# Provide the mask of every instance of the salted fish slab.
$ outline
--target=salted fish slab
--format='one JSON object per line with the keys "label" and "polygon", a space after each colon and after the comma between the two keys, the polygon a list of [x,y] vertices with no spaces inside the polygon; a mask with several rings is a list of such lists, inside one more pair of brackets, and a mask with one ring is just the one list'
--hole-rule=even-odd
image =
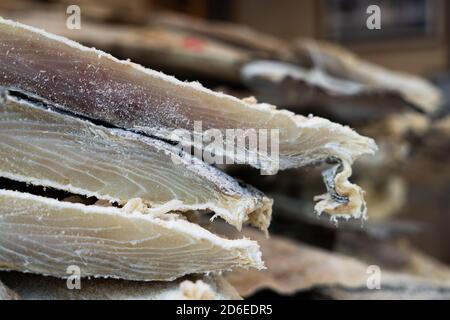
{"label": "salted fish slab", "polygon": [[163,215],[159,217],[138,212],[128,213],[122,209],[111,207],[87,206],[77,203],[69,203],[25,193],[0,189],[0,269],[43,274],[63,278],[68,277],[68,266],[79,266],[82,277],[105,277],[145,281],[170,281],[188,274],[205,273],[217,273],[238,267],[263,269],[259,247],[256,242],[244,239],[230,240],[221,238],[197,225],[173,215]]}
{"label": "salted fish slab", "polygon": [[[320,197],[315,209],[319,212],[326,212],[335,216],[356,217],[365,216],[365,207],[361,189],[347,180],[351,173],[351,165],[358,156],[375,153],[376,146],[373,140],[359,135],[351,129],[317,117],[305,117],[283,110],[277,110],[272,106],[248,100],[242,100],[206,89],[199,84],[182,82],[174,78],[126,61],[120,61],[98,50],[87,48],[77,43],[16,22],[0,19],[0,86],[38,96],[64,109],[87,117],[104,121],[120,127],[134,130],[158,137],[188,144],[194,143],[183,135],[173,135],[175,129],[194,130],[195,121],[202,121],[202,130],[215,129],[279,129],[279,153],[273,158],[260,150],[238,150],[234,157],[239,163],[247,163],[270,172],[277,169],[284,169],[319,163],[331,157],[339,159],[344,163],[345,173],[335,179],[335,191],[347,200],[343,205],[332,196]],[[217,155],[227,155],[226,150],[216,149]]]}
{"label": "salted fish slab", "polygon": [[[419,110],[425,113],[432,114],[436,113],[442,106],[444,101],[442,92],[428,80],[415,75],[397,71],[393,71],[364,60],[344,48],[331,43],[306,39],[298,39],[293,46],[293,49],[301,60],[307,59],[311,59],[314,66],[309,82],[322,88],[334,95],[347,94],[344,90],[345,86],[337,86],[332,83],[338,83],[332,75],[340,76],[344,83],[346,78],[351,83],[357,84],[355,89],[351,90],[354,97],[367,95],[369,99],[372,92],[376,95],[393,96],[397,96],[412,108]],[[314,71],[316,74],[313,78]]]}
{"label": "salted fish slab", "polygon": [[107,128],[66,114],[62,114],[51,110],[42,105],[19,98],[4,92],[0,103],[0,176],[13,180],[62,190],[81,195],[125,204],[131,199],[141,199],[144,205],[151,207],[166,207],[168,211],[210,210],[231,224],[240,229],[244,223],[252,223],[266,232],[270,222],[272,200],[250,187],[244,187],[229,176],[164,142],[122,130]]}
{"label": "salted fish slab", "polygon": [[[342,126],[321,118],[300,116],[284,110],[276,110],[273,106],[241,100],[231,96],[209,90],[196,83],[182,82],[174,78],[127,61],[121,61],[101,51],[88,48],[62,37],[50,34],[38,29],[7,20],[1,19],[0,24],[1,49],[0,84],[8,88],[19,90],[41,97],[62,108],[125,128],[132,129],[168,139],[184,139],[172,134],[175,129],[194,130],[194,121],[202,121],[202,129],[225,129],[230,128],[253,129],[280,129],[280,168],[284,169],[313,163],[329,156],[343,157],[347,160],[352,160],[360,155],[373,152],[375,147],[373,140],[361,136],[347,127]],[[255,166],[269,165],[259,161]],[[327,143],[337,144],[335,148],[330,147]]]}

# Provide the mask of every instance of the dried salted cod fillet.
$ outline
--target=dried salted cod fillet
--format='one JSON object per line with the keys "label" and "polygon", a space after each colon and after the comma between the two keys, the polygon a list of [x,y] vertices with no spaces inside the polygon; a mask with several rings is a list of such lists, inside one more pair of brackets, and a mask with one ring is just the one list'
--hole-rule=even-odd
{"label": "dried salted cod fillet", "polygon": [[[254,103],[211,91],[196,83],[184,83],[163,74],[126,61],[120,61],[100,51],[84,47],[77,43],[16,22],[0,19],[1,50],[0,55],[0,84],[8,88],[41,97],[63,109],[121,127],[138,131],[157,137],[195,144],[184,135],[174,135],[174,129],[194,130],[194,121],[202,121],[202,129],[274,129],[279,130],[279,152],[274,152],[274,139],[270,138],[269,147],[252,149],[245,146],[239,148],[232,157],[235,162],[247,163],[270,172],[322,162],[331,157],[341,160],[344,170],[341,177],[350,175],[350,165],[358,156],[374,153],[376,146],[373,140],[359,135],[351,129],[318,117],[305,117],[282,110],[277,110],[271,105]],[[354,200],[349,195],[361,195],[359,188],[349,183],[341,187],[336,183],[336,189],[350,193],[340,195]],[[319,204],[317,208],[330,214],[343,213],[335,203],[325,200],[329,205]],[[348,216],[360,217],[365,215],[365,206],[358,207],[354,204],[348,204],[345,208],[357,210],[344,212]],[[223,145],[215,150],[215,155],[222,156],[227,153]],[[339,183],[344,179],[334,179]]]}
{"label": "dried salted cod fillet", "polygon": [[238,271],[227,274],[226,278],[238,291],[242,296],[247,297],[263,289],[270,289],[282,295],[290,295],[310,289],[332,291],[338,289],[349,294],[354,293],[353,298],[357,298],[359,293],[364,298],[383,298],[383,294],[376,294],[385,292],[385,298],[397,298],[408,297],[413,299],[429,293],[430,297],[446,299],[450,296],[450,281],[448,277],[448,269],[439,267],[438,276],[431,275],[429,270],[434,271],[435,267],[428,267],[422,275],[407,272],[390,271],[382,267],[382,273],[381,290],[375,290],[368,288],[368,272],[373,270],[374,266],[356,258],[320,249],[282,237],[275,236],[268,240],[251,230],[245,230],[245,234],[253,239],[257,240],[265,254],[265,261],[268,268],[262,272]]}
{"label": "dried salted cod fillet", "polygon": [[146,281],[169,281],[188,274],[201,273],[216,273],[238,267],[262,269],[263,264],[257,243],[246,239],[232,240],[221,238],[195,224],[179,218],[175,215],[156,217],[138,212],[128,213],[121,209],[112,207],[86,206],[82,204],[63,202],[26,193],[0,189],[0,269],[36,273],[64,278],[68,277],[67,268],[72,265],[80,266],[81,276],[106,277]]}
{"label": "dried salted cod fillet", "polygon": [[203,36],[199,36],[188,31],[181,31],[160,27],[128,25],[109,23],[97,23],[93,21],[83,21],[83,28],[71,30],[65,27],[67,17],[64,10],[47,11],[34,11],[12,15],[13,19],[32,26],[44,29],[49,32],[72,39],[85,45],[95,47],[118,56],[127,58],[153,68],[169,71],[181,76],[212,78],[235,82],[239,81],[239,68],[242,63],[249,60],[250,56],[249,52]]}
{"label": "dried salted cod fillet", "polygon": [[288,295],[315,287],[339,285],[350,287],[355,287],[365,283],[367,279],[366,265],[356,259],[318,249],[302,243],[292,241],[289,239],[273,235],[269,240],[262,237],[250,230],[244,230],[247,236],[258,241],[263,250],[268,269],[261,272],[255,272],[240,270],[227,274],[226,278],[238,291],[242,296],[247,297],[264,288],[269,288],[282,294]]}
{"label": "dried salted cod fillet", "polygon": [[298,39],[294,46],[296,53],[301,60],[309,60],[316,72],[316,82],[325,88],[335,92],[335,94],[343,93],[340,87],[333,84],[333,79],[347,80],[355,84],[353,93],[356,95],[365,93],[376,92],[380,94],[397,94],[412,106],[427,113],[434,113],[443,105],[443,96],[439,89],[426,80],[417,76],[400,72],[391,71],[382,67],[363,60],[349,51],[343,48],[330,43],[306,39]]}
{"label": "dried salted cod fillet", "polygon": [[81,290],[68,290],[66,280],[37,275],[16,273],[17,272],[1,272],[0,279],[20,294],[21,299],[26,300],[169,300],[188,299],[203,300],[207,299],[216,300],[235,300],[242,299],[233,287],[225,280],[221,277],[215,276],[190,276],[181,278],[171,282],[141,282],[112,279],[82,279],[80,283],[81,285]]}
{"label": "dried salted cod fillet", "polygon": [[[266,231],[270,222],[272,200],[252,188],[246,188],[241,186],[229,176],[214,168],[164,142],[118,129],[111,129],[47,109],[37,103],[19,99],[4,92],[2,104],[0,101],[0,177],[66,191],[77,194],[125,204],[132,199],[139,199],[145,205],[169,211],[210,210],[230,223],[240,229],[243,223],[251,223]],[[133,206],[131,201],[125,208]]]}

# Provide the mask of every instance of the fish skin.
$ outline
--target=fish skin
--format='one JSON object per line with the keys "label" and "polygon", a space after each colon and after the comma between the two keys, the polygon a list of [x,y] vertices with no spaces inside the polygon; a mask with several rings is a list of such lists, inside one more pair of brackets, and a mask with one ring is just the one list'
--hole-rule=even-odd
{"label": "fish skin", "polygon": [[77,203],[62,202],[57,200],[14,191],[0,189],[0,269],[34,273],[62,278],[69,278],[68,267],[74,265],[80,267],[81,277],[96,277],[143,281],[170,281],[188,274],[219,273],[239,267],[264,269],[258,244],[254,241],[245,239],[231,240],[221,238],[195,224],[180,218],[176,215],[165,215],[154,217],[137,212],[127,213],[122,209],[111,207],[88,206]]}

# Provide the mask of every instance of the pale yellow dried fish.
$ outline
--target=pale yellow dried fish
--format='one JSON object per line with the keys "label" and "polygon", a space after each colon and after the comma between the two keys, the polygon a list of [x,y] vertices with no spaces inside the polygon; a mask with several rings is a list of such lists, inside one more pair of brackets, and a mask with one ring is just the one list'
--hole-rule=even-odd
{"label": "pale yellow dried fish", "polygon": [[21,192],[0,189],[0,269],[37,273],[59,277],[68,277],[67,268],[73,265],[80,267],[81,276],[106,277],[144,281],[159,280],[169,281],[188,274],[201,273],[218,273],[238,267],[264,269],[258,244],[247,239],[231,240],[222,238],[175,214],[155,215],[151,213],[145,214],[136,211],[129,213],[122,209],[113,207],[87,206],[82,204],[65,202]]}
{"label": "pale yellow dried fish", "polygon": [[[291,168],[320,163],[335,158],[340,164],[326,175],[329,194],[318,198],[317,211],[330,213],[336,217],[365,217],[366,211],[362,190],[348,181],[353,161],[361,155],[371,154],[377,149],[373,140],[359,135],[351,129],[318,117],[305,117],[264,104],[251,103],[224,94],[211,91],[196,83],[185,83],[163,74],[126,61],[120,61],[101,51],[84,47],[77,43],[16,22],[0,19],[0,34],[2,38],[0,56],[0,84],[10,90],[29,96],[34,96],[61,109],[116,126],[193,146],[194,142],[182,136],[173,134],[176,129],[194,130],[194,122],[201,121],[203,130],[214,129],[258,129],[279,130],[279,151],[273,158],[259,148],[252,150],[244,146],[237,148],[233,158],[236,162],[250,164],[267,171]],[[224,157],[228,154],[224,146],[215,150],[215,154]]]}
{"label": "pale yellow dried fish", "polygon": [[[400,97],[405,103],[418,110],[428,113],[435,113],[442,106],[444,99],[441,91],[430,82],[425,79],[415,75],[397,71],[390,70],[364,60],[342,47],[326,42],[307,39],[298,39],[293,46],[299,58],[304,61],[307,60],[313,65],[313,69],[321,73],[321,79],[317,84],[326,90],[330,90],[332,94],[340,94],[344,93],[339,86],[333,86],[333,79],[348,80],[348,83],[356,84],[357,89],[352,93],[357,97],[358,95],[370,97],[372,92],[374,96],[379,95],[384,95],[387,101],[394,96]],[[391,100],[396,104],[400,104],[395,98]]]}
{"label": "pale yellow dried fish", "polygon": [[[260,243],[268,269],[260,272],[256,272],[240,270],[227,274],[226,278],[238,291],[242,296],[247,297],[265,289],[269,289],[281,295],[293,295],[310,290],[325,297],[337,299],[448,299],[450,295],[449,267],[433,262],[430,258],[418,257],[414,252],[409,267],[413,270],[392,271],[386,268],[373,265],[353,257],[317,248],[281,237],[275,236],[270,239],[265,239],[258,234],[250,230],[246,230],[245,234]],[[380,290],[369,289],[376,288],[377,271],[380,271]]]}
{"label": "pale yellow dried fish", "polygon": [[62,190],[78,195],[116,202],[127,208],[131,206],[131,200],[142,202],[140,211],[144,213],[146,208],[158,208],[162,211],[188,211],[199,210],[210,211],[240,229],[244,223],[252,223],[266,232],[270,223],[272,201],[254,188],[243,186],[227,175],[195,158],[164,142],[117,129],[106,128],[68,115],[49,110],[38,104],[11,96],[5,92],[0,109],[0,153],[3,160],[0,164],[0,176],[15,181]]}

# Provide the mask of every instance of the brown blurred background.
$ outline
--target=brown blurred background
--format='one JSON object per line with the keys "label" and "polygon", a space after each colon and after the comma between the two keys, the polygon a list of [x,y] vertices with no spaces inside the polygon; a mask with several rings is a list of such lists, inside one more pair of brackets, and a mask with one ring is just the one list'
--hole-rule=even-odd
{"label": "brown blurred background", "polygon": [[[214,1],[200,0],[181,1],[152,1],[159,7],[173,9],[198,17],[230,21],[249,26],[272,35],[286,39],[301,37],[330,40],[344,44],[364,58],[379,64],[399,70],[428,75],[445,70],[449,67],[450,55],[450,24],[447,18],[450,14],[450,5],[448,1],[438,0],[425,1],[405,0],[378,1],[358,0],[330,1],[304,0],[300,1],[294,0],[267,0],[263,2],[256,0],[218,0]],[[365,8],[372,4],[378,4],[382,11],[382,32],[368,32],[365,28]]]}

